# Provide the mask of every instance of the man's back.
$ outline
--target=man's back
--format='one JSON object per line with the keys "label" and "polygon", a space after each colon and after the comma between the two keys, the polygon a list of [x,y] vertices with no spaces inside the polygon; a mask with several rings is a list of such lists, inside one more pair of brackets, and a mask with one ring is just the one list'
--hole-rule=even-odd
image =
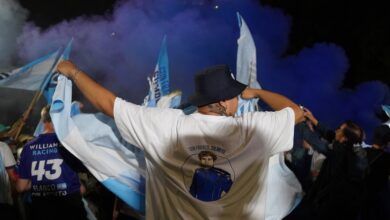
{"label": "man's back", "polygon": [[[39,136],[35,139],[25,145],[23,149],[18,167],[19,175],[21,179],[31,180],[31,189],[33,213],[33,219],[84,219],[85,215],[85,211],[82,202],[81,204],[80,185],[78,175],[73,166],[80,162],[74,159],[70,153],[65,150],[60,143],[55,133],[46,133]],[[44,211],[39,211],[42,207],[46,207]]]}
{"label": "man's back", "polygon": [[25,145],[21,155],[19,167],[20,176],[23,178],[31,179],[32,183],[32,195],[37,197],[52,196],[62,196],[79,191],[80,186],[77,173],[68,165],[69,163],[67,156],[64,157],[64,150],[54,133],[49,133],[47,134],[43,134]]}
{"label": "man's back", "polygon": [[[163,109],[146,109],[117,99],[115,107],[115,121],[123,137],[129,142],[144,149],[147,161],[148,176],[147,181],[147,219],[248,219],[253,218],[260,219],[264,218],[265,199],[264,188],[269,156],[288,149],[292,146],[292,141],[294,122],[294,113],[288,108],[278,112],[251,113],[238,118],[222,116],[213,116],[196,113],[189,116],[185,116],[177,110]],[[196,170],[200,168],[198,154],[203,151],[209,151],[217,156],[213,167],[221,172],[212,172],[212,175],[221,175],[221,178],[211,178],[207,181],[223,181],[222,176],[229,174],[232,182],[231,188],[226,187],[222,196],[207,202],[201,200],[195,197],[189,192]],[[209,188],[223,184],[209,182]],[[215,192],[211,188],[208,192]],[[144,130],[149,131],[140,134]]]}

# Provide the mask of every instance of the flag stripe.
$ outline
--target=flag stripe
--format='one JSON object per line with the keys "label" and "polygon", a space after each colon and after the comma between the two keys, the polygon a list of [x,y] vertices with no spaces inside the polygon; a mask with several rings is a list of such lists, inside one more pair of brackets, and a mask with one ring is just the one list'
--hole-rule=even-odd
{"label": "flag stripe", "polygon": [[4,87],[11,88],[27,90],[39,90],[47,76],[51,73],[58,58],[59,51],[57,51],[40,58],[20,68],[14,70],[10,72],[4,73],[1,74],[0,83],[0,87]]}

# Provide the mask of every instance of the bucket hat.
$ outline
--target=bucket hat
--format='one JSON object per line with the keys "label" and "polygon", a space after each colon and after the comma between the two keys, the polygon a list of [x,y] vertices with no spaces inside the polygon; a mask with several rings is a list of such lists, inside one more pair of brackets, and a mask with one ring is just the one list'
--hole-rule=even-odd
{"label": "bucket hat", "polygon": [[225,64],[208,67],[204,70],[203,70],[196,75],[194,80],[195,82],[195,90],[194,95],[190,96],[189,101],[192,105],[197,106],[203,106],[220,101],[227,100],[231,99],[239,95],[246,87],[246,85],[241,83],[234,79],[229,67]]}

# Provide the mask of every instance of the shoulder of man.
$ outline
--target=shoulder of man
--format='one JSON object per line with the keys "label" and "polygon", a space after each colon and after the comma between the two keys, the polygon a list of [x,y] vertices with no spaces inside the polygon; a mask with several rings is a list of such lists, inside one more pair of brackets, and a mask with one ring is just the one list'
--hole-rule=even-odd
{"label": "shoulder of man", "polygon": [[213,168],[216,173],[224,176],[228,176],[230,179],[230,173],[229,173],[226,171],[222,169],[214,167],[215,168]]}

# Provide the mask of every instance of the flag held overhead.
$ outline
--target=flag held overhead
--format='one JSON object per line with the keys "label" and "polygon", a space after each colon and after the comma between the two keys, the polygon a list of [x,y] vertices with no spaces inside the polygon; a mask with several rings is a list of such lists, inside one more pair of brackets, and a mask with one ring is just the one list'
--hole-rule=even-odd
{"label": "flag held overhead", "polygon": [[42,83],[46,78],[50,74],[51,74],[54,69],[57,59],[58,61],[59,51],[58,49],[56,52],[51,53],[36,60],[24,66],[6,73],[0,73],[0,87],[19,89],[25,90],[36,91],[40,89],[42,85]]}
{"label": "flag held overhead", "polygon": [[169,63],[167,49],[166,40],[166,36],[164,36],[159,54],[158,60],[153,74],[152,76],[147,78],[149,85],[149,94],[145,97],[143,105],[150,107],[156,107],[158,102],[160,98],[169,94]]}
{"label": "flag held overhead", "polygon": [[[238,81],[252,88],[256,88],[261,89],[260,85],[257,80],[256,57],[256,48],[250,31],[244,20],[238,12],[237,13],[238,22],[240,29],[240,36],[238,40],[237,58],[236,67],[236,77]],[[239,116],[246,112],[252,112],[258,110],[258,99],[245,100],[239,97],[239,104],[238,109],[236,115]]]}
{"label": "flag held overhead", "polygon": [[382,108],[383,110],[389,118],[389,120],[386,122],[384,123],[390,127],[390,110],[390,106],[386,105],[382,105]]}

